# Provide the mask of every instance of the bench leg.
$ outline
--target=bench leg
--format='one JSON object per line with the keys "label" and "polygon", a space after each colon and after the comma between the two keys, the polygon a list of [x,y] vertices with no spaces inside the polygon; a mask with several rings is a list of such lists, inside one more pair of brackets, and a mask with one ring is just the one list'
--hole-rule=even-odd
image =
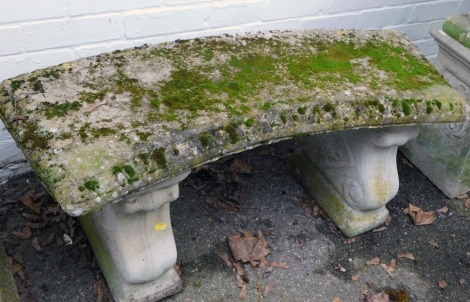
{"label": "bench leg", "polygon": [[346,236],[353,237],[376,227],[384,222],[388,214],[385,204],[394,197],[398,191],[399,183],[396,162],[396,156],[397,148],[416,136],[418,132],[417,126],[403,126],[382,128],[339,131],[330,133],[311,136],[301,139],[300,148],[290,155],[289,161],[291,169],[299,181],[314,198],[319,205],[337,225]]}
{"label": "bench leg", "polygon": [[174,269],[177,256],[176,248],[170,219],[169,202],[176,200],[179,194],[179,184],[189,173],[189,171],[178,176],[160,183],[145,191],[114,204],[107,205],[98,211],[81,217],[80,221],[87,235],[109,287],[116,301],[156,301],[177,292],[182,289],[181,281]]}

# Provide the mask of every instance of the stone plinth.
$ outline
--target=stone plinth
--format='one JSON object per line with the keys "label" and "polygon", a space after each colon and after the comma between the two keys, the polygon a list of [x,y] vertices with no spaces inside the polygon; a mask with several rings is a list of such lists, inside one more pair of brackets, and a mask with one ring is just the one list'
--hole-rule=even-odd
{"label": "stone plinth", "polygon": [[418,132],[418,126],[394,127],[374,129],[365,129],[341,131],[326,134],[314,135],[301,139],[301,147],[290,156],[289,160],[292,171],[299,181],[321,207],[336,224],[344,234],[350,237],[354,237],[372,229],[383,223],[388,215],[388,211],[385,206],[398,192],[399,182],[396,161],[397,148],[416,136]]}
{"label": "stone plinth", "polygon": [[[455,197],[470,190],[470,119],[463,123],[452,123],[447,125],[421,126],[420,134],[415,141],[412,141],[401,149],[404,154],[445,194],[449,197]],[[470,14],[465,14],[449,17],[444,24],[443,30],[431,32],[439,47],[439,53],[435,65],[438,70],[461,95],[470,103],[470,47]]]}

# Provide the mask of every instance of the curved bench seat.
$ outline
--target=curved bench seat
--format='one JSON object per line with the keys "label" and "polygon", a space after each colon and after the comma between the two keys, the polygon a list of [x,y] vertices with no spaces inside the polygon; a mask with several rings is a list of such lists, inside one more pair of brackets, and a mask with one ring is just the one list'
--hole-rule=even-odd
{"label": "curved bench seat", "polygon": [[312,31],[269,32],[236,36],[224,36],[173,42],[104,54],[41,70],[5,81],[1,84],[0,111],[5,124],[53,196],[70,215],[78,216],[121,199],[128,194],[217,158],[262,144],[298,136],[335,130],[393,125],[458,121],[463,119],[463,103],[457,95],[403,35],[395,32],[355,30],[344,31],[310,30]]}
{"label": "curved bench seat", "polygon": [[417,124],[464,121],[466,114],[466,104],[424,58],[404,35],[393,31],[349,30],[310,30],[306,31],[270,32],[232,36],[228,35],[171,42],[110,53],[66,63],[4,81],[0,85],[0,116],[51,194],[70,215],[79,216],[116,301],[152,301],[169,295],[181,289],[181,283],[173,268],[177,257],[169,213],[169,202],[178,198],[178,183],[188,175],[190,169],[221,157],[260,145],[291,138],[301,138],[301,148],[290,156],[292,171],[315,199],[347,236],[355,236],[384,222],[388,213],[384,205],[397,193],[396,149],[417,134]]}

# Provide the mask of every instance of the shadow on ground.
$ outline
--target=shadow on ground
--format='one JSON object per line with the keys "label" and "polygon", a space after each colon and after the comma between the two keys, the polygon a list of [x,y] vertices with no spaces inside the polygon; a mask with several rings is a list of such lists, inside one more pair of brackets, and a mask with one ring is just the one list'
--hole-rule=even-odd
{"label": "shadow on ground", "polygon": [[[192,174],[181,185],[180,198],[171,205],[172,220],[182,271],[184,291],[164,301],[239,301],[240,290],[237,286],[236,272],[220,259],[217,254],[230,252],[226,239],[241,229],[264,232],[272,250],[268,259],[285,262],[290,268],[271,268],[266,271],[246,265],[247,301],[333,301],[337,296],[342,301],[360,301],[363,293],[393,292],[396,299],[400,295],[409,297],[409,301],[467,301],[470,290],[470,209],[466,208],[463,200],[447,198],[415,168],[405,163],[402,155],[397,157],[400,179],[400,192],[388,205],[392,219],[388,228],[378,232],[369,232],[357,237],[353,243],[343,236],[328,218],[316,213],[312,201],[286,170],[285,156],[293,146],[293,140],[261,147],[235,156],[251,168],[251,174],[243,173],[231,176],[223,173],[234,159],[212,164]],[[109,301],[107,290],[98,267],[78,222],[62,212],[44,191],[36,176],[30,174],[9,182],[0,188],[0,236],[4,241],[14,269],[17,285],[24,301]],[[447,212],[438,214],[437,220],[429,226],[415,226],[403,210],[410,203],[429,211],[449,207]],[[35,203],[43,203],[38,214],[19,201],[26,194],[34,194]],[[392,259],[396,259],[396,268],[391,276],[381,267],[380,263],[390,265]],[[381,258],[379,264],[370,266],[364,263],[375,257]],[[410,252],[416,259],[398,258],[399,253]],[[261,297],[267,285],[275,287],[266,297]],[[445,280],[448,287],[440,288],[438,282]],[[64,234],[72,239],[71,245]],[[223,179],[213,177],[223,174]],[[206,196],[218,196],[213,199]]]}

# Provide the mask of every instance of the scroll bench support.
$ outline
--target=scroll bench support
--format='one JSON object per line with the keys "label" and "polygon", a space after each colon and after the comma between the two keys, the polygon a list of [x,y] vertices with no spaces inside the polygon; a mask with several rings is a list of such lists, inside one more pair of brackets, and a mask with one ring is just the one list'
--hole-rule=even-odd
{"label": "scroll bench support", "polygon": [[137,195],[129,195],[126,199],[114,204],[107,205],[100,210],[80,217],[80,221],[84,229],[116,301],[156,301],[180,291],[182,287],[181,281],[174,269],[177,257],[177,252],[170,219],[169,202],[176,200],[179,195],[179,187],[178,183],[188,176],[189,170],[179,175],[159,183],[141,192]]}
{"label": "scroll bench support", "polygon": [[418,135],[418,126],[404,126],[373,129],[350,130],[310,136],[301,140],[300,148],[290,155],[289,161],[291,169],[299,181],[320,206],[338,226],[345,235],[353,237],[372,229],[383,223],[388,215],[388,211],[385,206],[398,192],[399,183],[396,162],[397,147]]}

